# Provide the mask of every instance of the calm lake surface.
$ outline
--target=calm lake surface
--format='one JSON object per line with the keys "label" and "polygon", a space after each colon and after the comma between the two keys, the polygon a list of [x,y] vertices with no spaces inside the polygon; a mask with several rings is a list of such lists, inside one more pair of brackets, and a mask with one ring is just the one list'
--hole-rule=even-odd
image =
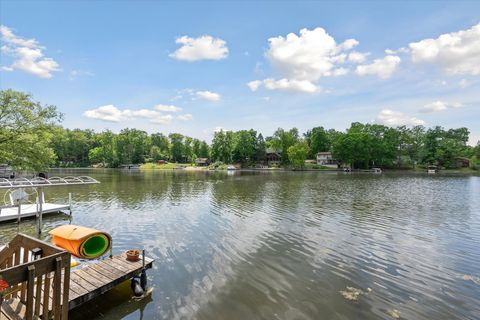
{"label": "calm lake surface", "polygon": [[[133,171],[99,170],[62,170],[51,173],[61,175],[90,175],[101,181],[100,185],[52,189],[46,195],[47,201],[65,202],[68,192],[73,192],[74,207],[71,223],[107,230],[113,237],[114,254],[132,248],[145,248],[149,256],[155,259],[154,268],[148,271],[149,283],[154,289],[152,297],[141,301],[130,300],[128,285],[113,291],[79,309],[72,314],[73,318],[130,319],[435,319],[480,319],[480,176],[429,176],[422,174],[355,174],[304,172],[239,172]],[[44,218],[44,231],[69,222],[68,216],[57,215]],[[17,231],[17,224],[0,224],[0,244],[8,241]],[[34,234],[34,221],[24,221],[19,227],[21,232]],[[45,231],[42,238],[50,240]]]}

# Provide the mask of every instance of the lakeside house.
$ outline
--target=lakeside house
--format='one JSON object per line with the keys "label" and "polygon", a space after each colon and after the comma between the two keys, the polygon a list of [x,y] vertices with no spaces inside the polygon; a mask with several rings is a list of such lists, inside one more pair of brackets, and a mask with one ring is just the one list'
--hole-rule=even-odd
{"label": "lakeside house", "polygon": [[470,165],[470,160],[467,158],[461,157],[457,157],[455,160],[455,164],[456,168],[468,168]]}
{"label": "lakeside house", "polygon": [[316,162],[317,164],[325,167],[334,168],[338,168],[338,161],[334,159],[331,153],[332,152],[318,152],[316,155]]}
{"label": "lakeside house", "polygon": [[281,155],[281,151],[271,148],[267,148],[266,151],[266,161],[267,165],[279,165],[281,162],[282,157]]}
{"label": "lakeside house", "polygon": [[197,158],[195,161],[196,166],[208,166],[210,163],[209,159],[207,158]]}

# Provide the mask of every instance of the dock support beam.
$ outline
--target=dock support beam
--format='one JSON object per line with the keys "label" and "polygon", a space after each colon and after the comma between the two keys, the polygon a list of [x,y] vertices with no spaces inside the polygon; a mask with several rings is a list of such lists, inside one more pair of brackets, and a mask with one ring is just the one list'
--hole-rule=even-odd
{"label": "dock support beam", "polygon": [[71,217],[72,214],[72,194],[70,191],[68,195],[68,199],[69,211]]}
{"label": "dock support beam", "polygon": [[18,211],[18,215],[17,222],[19,225],[21,218],[21,201],[20,197],[17,201]]}
{"label": "dock support beam", "polygon": [[39,187],[38,189],[39,193],[39,204],[38,219],[39,217],[38,224],[38,234],[40,235],[42,232],[43,222],[42,224],[43,208],[43,203],[44,199],[43,188]]}

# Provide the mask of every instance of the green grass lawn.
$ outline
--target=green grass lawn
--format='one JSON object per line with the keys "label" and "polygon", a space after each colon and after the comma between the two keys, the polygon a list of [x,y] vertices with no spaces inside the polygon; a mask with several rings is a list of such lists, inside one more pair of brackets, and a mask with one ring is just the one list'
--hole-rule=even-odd
{"label": "green grass lawn", "polygon": [[159,164],[153,163],[147,163],[140,166],[140,169],[147,169],[145,170],[154,169],[164,170],[167,169],[173,169],[177,168],[182,167],[184,168],[193,166],[192,164],[176,163]]}

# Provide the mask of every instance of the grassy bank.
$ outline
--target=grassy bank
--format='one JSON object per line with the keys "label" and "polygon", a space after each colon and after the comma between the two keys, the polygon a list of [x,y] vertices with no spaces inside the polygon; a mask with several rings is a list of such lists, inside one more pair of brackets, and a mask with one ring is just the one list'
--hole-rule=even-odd
{"label": "grassy bank", "polygon": [[191,164],[169,163],[163,164],[149,163],[145,163],[147,164],[142,164],[139,169],[152,170],[165,170],[182,169],[191,168],[194,166]]}

